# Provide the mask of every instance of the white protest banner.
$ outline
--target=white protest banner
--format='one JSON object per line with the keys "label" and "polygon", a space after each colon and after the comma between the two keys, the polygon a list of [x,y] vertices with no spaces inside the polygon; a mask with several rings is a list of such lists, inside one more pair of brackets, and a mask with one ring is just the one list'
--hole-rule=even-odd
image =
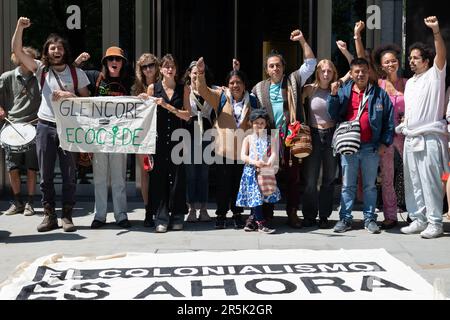
{"label": "white protest banner", "polygon": [[256,250],[225,252],[193,252],[164,254],[132,253],[100,258],[70,258],[54,255],[41,258],[32,263],[17,270],[15,275],[0,286],[0,299],[137,299],[160,300],[164,299],[187,300],[293,300],[326,300],[330,299],[349,300],[362,300],[433,299],[433,287],[409,267],[393,257],[383,249],[362,250],[316,251],[303,250]]}
{"label": "white protest banner", "polygon": [[52,103],[56,119],[57,129],[62,149],[75,152],[112,153],[151,154],[155,154],[156,128],[156,105],[151,98],[145,102],[135,97],[91,97],[87,98],[74,98],[66,99]]}

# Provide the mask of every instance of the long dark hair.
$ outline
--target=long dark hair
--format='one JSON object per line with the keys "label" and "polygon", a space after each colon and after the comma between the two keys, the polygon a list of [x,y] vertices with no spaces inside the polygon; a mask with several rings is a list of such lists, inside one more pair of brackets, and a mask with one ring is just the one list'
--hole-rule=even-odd
{"label": "long dark hair", "polygon": [[[128,79],[127,62],[126,60],[121,58],[122,62],[123,61],[119,76],[119,79],[122,80]],[[109,71],[107,65],[107,59],[105,59],[103,64],[102,67],[102,72],[103,76],[105,79],[109,79],[110,77]]]}
{"label": "long dark hair", "polygon": [[43,46],[41,62],[47,67],[51,66],[50,65],[50,61],[48,53],[49,47],[52,43],[53,44],[61,43],[64,49],[64,54],[62,62],[68,65],[72,65],[73,61],[69,44],[66,39],[57,34],[53,33],[48,36],[48,37],[46,41]]}
{"label": "long dark hair", "polygon": [[239,78],[240,78],[244,85],[244,92],[249,88],[248,86],[248,82],[247,77],[245,73],[239,70],[234,70],[230,72],[229,72],[226,78],[225,82],[227,87],[228,87],[230,79],[234,76],[236,76]]}

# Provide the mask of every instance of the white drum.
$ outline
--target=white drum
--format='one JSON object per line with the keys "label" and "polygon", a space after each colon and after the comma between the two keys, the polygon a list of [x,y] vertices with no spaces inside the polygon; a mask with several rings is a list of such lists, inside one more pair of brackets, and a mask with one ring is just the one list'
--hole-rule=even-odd
{"label": "white drum", "polygon": [[[0,145],[7,151],[14,153],[18,153],[27,152],[33,145],[35,143],[36,131],[35,127],[33,125],[24,123],[18,123],[14,125],[14,129],[11,124],[6,126],[0,131]],[[22,135],[21,137],[18,132]]]}

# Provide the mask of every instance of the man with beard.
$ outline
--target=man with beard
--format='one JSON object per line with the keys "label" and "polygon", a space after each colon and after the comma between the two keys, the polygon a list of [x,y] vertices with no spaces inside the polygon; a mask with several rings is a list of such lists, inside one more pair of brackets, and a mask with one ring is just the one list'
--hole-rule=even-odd
{"label": "man with beard", "polygon": [[401,229],[403,234],[413,234],[420,233],[421,237],[428,239],[439,237],[443,232],[442,205],[445,191],[441,188],[441,176],[443,172],[448,172],[448,138],[447,123],[444,119],[445,109],[446,47],[440,31],[438,20],[434,15],[423,20],[425,25],[432,30],[436,51],[436,56],[432,49],[421,43],[413,44],[410,49],[409,61],[411,70],[415,73],[407,82],[404,94],[405,98],[405,118],[404,127],[401,132],[405,135],[404,164],[406,205],[409,216],[413,221],[410,225]]}
{"label": "man with beard", "polygon": [[[300,30],[291,31],[290,40],[294,42],[299,42],[303,53],[304,61],[300,68],[290,74],[285,74],[287,66],[284,58],[279,52],[272,52],[265,59],[265,71],[269,78],[260,82],[253,88],[252,92],[257,98],[261,107],[267,111],[270,120],[269,124],[272,129],[278,129],[281,137],[280,146],[282,149],[280,152],[282,174],[284,174],[286,183],[286,210],[288,218],[288,225],[293,228],[302,228],[302,223],[297,215],[300,199],[300,162],[296,157],[292,156],[290,147],[284,147],[288,131],[288,127],[294,112],[296,120],[305,123],[307,119],[303,119],[303,107],[301,99],[302,93],[302,88],[310,76],[314,73],[317,63],[313,52]],[[273,217],[273,204],[263,204],[264,218],[270,221]]]}
{"label": "man with beard", "polygon": [[16,29],[12,39],[13,52],[26,67],[34,73],[39,82],[42,98],[38,113],[38,120],[36,139],[36,147],[41,178],[40,187],[42,194],[42,204],[44,208],[44,220],[37,228],[38,232],[46,232],[58,228],[57,216],[55,212],[55,198],[54,175],[56,159],[58,156],[62,179],[62,225],[65,232],[72,232],[76,230],[72,220],[72,210],[75,203],[76,177],[76,166],[73,154],[60,148],[56,125],[56,121],[51,102],[67,98],[76,97],[76,92],[80,96],[88,96],[89,92],[87,88],[89,81],[83,70],[71,67],[72,62],[69,49],[66,40],[56,34],[51,34],[43,46],[42,59],[38,61],[25,54],[22,47],[23,31],[31,26],[29,18],[21,17],[18,21]]}

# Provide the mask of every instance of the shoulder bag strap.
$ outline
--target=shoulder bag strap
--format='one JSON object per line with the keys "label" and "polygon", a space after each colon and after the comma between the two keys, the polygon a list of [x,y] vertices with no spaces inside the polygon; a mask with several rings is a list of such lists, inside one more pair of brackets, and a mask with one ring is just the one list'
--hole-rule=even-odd
{"label": "shoulder bag strap", "polygon": [[287,92],[288,90],[288,104],[290,116],[290,123],[292,123],[296,121],[296,112],[294,109],[294,103],[295,101],[292,90],[292,85],[290,89],[288,85]]}
{"label": "shoulder bag strap", "polygon": [[355,120],[359,121],[360,118],[365,108],[365,106],[369,98],[369,94],[368,93],[370,88],[368,87],[365,92],[362,100],[358,110],[358,114]]}
{"label": "shoulder bag strap", "polygon": [[54,76],[57,81],[58,85],[62,91],[67,91],[67,89],[65,89],[62,83],[60,78],[52,68],[51,71],[52,72]]}
{"label": "shoulder bag strap", "polygon": [[203,113],[203,106],[198,100],[193,92],[191,91],[190,95],[196,104],[198,109],[200,109],[201,110],[196,110],[197,117],[200,131],[200,145],[202,142],[204,130],[203,123],[202,111]]}

